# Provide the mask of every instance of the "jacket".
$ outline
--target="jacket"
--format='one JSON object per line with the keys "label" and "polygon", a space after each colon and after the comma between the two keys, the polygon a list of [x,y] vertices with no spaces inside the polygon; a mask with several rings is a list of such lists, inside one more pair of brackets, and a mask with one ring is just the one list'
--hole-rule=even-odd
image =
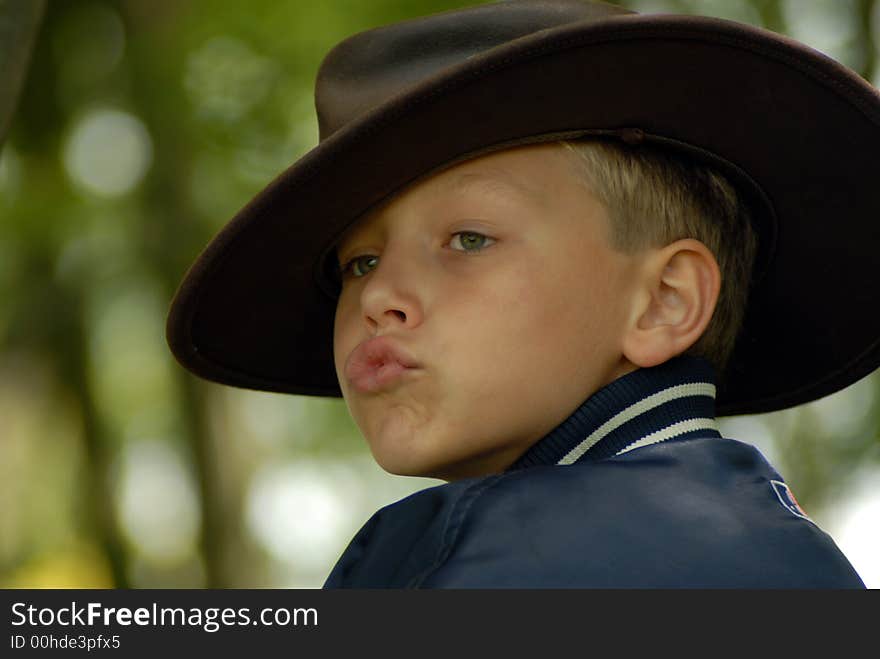
{"label": "jacket", "polygon": [[721,436],[714,415],[714,372],[708,360],[683,354],[661,365],[631,372],[599,390],[503,473],[448,483],[418,492],[376,512],[354,537],[327,578],[324,588],[864,588],[863,582],[831,538],[803,512],[785,481],[754,446]]}

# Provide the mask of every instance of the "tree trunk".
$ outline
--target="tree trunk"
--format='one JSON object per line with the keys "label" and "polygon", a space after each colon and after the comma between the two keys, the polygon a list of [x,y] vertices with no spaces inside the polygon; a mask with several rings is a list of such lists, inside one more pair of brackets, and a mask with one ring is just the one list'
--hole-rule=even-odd
{"label": "tree trunk", "polygon": [[0,0],[0,148],[5,140],[29,66],[31,55],[45,7],[45,0]]}

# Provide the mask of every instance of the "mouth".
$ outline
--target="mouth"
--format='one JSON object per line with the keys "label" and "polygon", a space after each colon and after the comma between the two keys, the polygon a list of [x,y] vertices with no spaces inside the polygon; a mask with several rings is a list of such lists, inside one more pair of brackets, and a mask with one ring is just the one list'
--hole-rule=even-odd
{"label": "mouth", "polygon": [[354,389],[361,393],[377,393],[403,381],[406,377],[420,368],[418,363],[397,346],[387,337],[375,337],[360,344],[352,351],[345,365],[345,376]]}

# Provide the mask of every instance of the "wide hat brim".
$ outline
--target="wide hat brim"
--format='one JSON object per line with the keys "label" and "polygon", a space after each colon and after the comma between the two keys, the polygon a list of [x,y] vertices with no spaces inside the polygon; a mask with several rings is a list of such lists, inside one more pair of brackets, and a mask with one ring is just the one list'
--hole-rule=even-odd
{"label": "wide hat brim", "polygon": [[714,18],[670,15],[633,15],[566,24],[519,38],[441,70],[369,110],[329,136],[267,186],[215,236],[187,273],[171,305],[166,337],[178,362],[202,378],[237,387],[305,395],[341,396],[332,358],[335,300],[325,267],[328,253],[341,233],[363,213],[416,179],[461,160],[501,148],[569,136],[610,133],[661,142],[719,163],[755,203],[773,208],[758,213],[761,237],[760,278],[750,295],[743,330],[716,394],[718,416],[774,411],[818,399],[855,382],[880,366],[880,293],[874,261],[880,251],[880,197],[872,185],[880,146],[880,99],[875,89],[846,67],[793,40],[762,29]]}

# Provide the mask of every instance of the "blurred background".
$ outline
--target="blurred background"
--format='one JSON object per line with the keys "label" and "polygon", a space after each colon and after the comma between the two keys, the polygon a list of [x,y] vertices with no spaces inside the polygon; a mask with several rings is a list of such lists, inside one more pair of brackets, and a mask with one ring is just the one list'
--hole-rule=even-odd
{"label": "blurred background", "polygon": [[[0,9],[0,149],[0,587],[319,587],[357,528],[379,507],[439,481],[391,476],[376,466],[341,400],[260,393],[200,381],[177,366],[165,344],[164,324],[169,302],[187,267],[216,231],[268,181],[318,142],[311,89],[320,59],[337,41],[361,29],[476,2],[445,0],[1,0]],[[880,381],[877,372],[836,395],[784,412],[720,419],[724,435],[756,444],[782,473],[811,517],[834,537],[869,586],[880,587]],[[875,0],[624,0],[619,3],[642,12],[696,13],[738,20],[793,36],[851,67],[876,85],[880,13]]]}

